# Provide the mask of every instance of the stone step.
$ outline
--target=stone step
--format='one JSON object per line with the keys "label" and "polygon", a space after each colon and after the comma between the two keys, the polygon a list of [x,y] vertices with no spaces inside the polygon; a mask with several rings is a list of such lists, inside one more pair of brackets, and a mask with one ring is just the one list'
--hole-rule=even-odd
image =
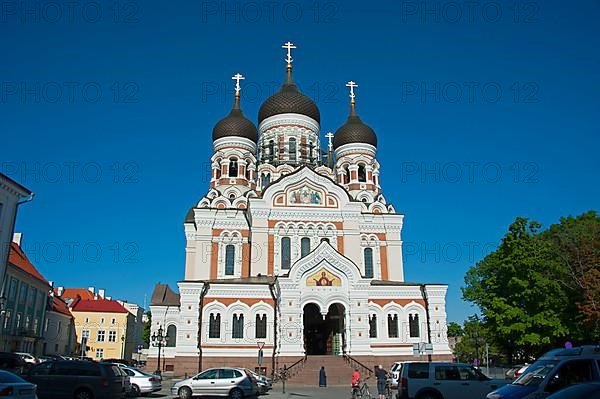
{"label": "stone step", "polygon": [[301,385],[318,386],[320,368],[324,365],[326,373],[328,386],[348,386],[350,388],[353,369],[345,362],[343,356],[334,356],[323,355],[319,356],[308,356],[301,370],[286,382],[291,385]]}

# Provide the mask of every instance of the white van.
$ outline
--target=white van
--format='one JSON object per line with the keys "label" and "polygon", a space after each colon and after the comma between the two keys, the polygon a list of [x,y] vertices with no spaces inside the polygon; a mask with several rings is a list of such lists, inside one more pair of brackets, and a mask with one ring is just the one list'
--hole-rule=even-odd
{"label": "white van", "polygon": [[398,382],[401,366],[403,362],[397,361],[399,362],[394,362],[391,367],[389,372],[390,374],[390,379],[392,388],[397,388],[398,384]]}

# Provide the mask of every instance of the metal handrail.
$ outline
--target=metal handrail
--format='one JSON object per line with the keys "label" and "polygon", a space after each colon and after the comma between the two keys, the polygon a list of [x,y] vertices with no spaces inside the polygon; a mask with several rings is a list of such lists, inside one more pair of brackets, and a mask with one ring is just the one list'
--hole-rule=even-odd
{"label": "metal handrail", "polygon": [[352,365],[353,363],[360,367],[369,374],[369,377],[374,374],[374,370],[373,370],[361,362],[347,354],[344,354],[343,356],[345,360],[346,360],[348,364]]}

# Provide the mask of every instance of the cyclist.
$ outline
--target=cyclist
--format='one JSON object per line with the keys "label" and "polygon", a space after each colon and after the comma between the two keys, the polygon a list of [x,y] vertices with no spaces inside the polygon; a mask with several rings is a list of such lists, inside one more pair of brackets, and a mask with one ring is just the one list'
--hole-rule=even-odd
{"label": "cyclist", "polygon": [[352,383],[351,381],[352,387],[352,398],[356,398],[358,395],[360,388],[360,374],[357,367],[355,369],[352,375]]}

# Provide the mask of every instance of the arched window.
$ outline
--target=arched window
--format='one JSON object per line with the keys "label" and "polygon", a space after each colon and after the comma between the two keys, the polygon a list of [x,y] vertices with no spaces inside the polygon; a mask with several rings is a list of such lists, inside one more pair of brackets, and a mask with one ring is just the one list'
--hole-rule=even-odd
{"label": "arched window", "polygon": [[284,269],[290,269],[291,265],[291,242],[289,237],[283,237],[281,240],[281,268]]}
{"label": "arched window", "polygon": [[372,338],[377,338],[377,317],[374,313],[369,319],[369,337]]}
{"label": "arched window", "polygon": [[243,338],[244,318],[243,314],[235,314],[233,315],[232,326],[232,338]]}
{"label": "arched window", "polygon": [[306,237],[305,237],[301,239],[301,257],[303,257],[309,254],[310,252],[310,238]]}
{"label": "arched window", "polygon": [[245,178],[248,180],[250,180],[250,170],[248,166],[251,164],[248,162],[246,163],[245,174]]}
{"label": "arched window", "polygon": [[388,315],[388,337],[391,338],[398,338],[399,336],[398,331],[399,333],[398,324],[398,316],[397,314],[391,315],[392,314]]}
{"label": "arched window", "polygon": [[409,336],[412,338],[417,338],[420,336],[419,327],[419,319],[418,314],[409,314]]}
{"label": "arched window", "polygon": [[262,173],[261,178],[261,186],[263,190],[270,184],[270,175],[271,174],[267,173],[268,174]]}
{"label": "arched window", "polygon": [[169,325],[167,328],[167,338],[166,347],[174,347],[176,346],[177,334],[177,329],[175,325]]}
{"label": "arched window", "polygon": [[221,167],[222,167],[221,163],[221,159],[219,159],[215,162],[217,163],[216,177],[217,179],[221,177]]}
{"label": "arched window", "polygon": [[234,275],[234,263],[235,249],[234,245],[227,245],[225,249],[225,275],[230,275],[228,276]]}
{"label": "arched window", "polygon": [[256,316],[255,331],[255,338],[263,338],[263,339],[267,337],[267,315],[265,314],[261,315],[257,314]]}
{"label": "arched window", "polygon": [[273,162],[274,158],[275,149],[274,148],[274,142],[275,141],[271,140],[269,142],[269,149],[268,158],[269,162]]}
{"label": "arched window", "polygon": [[372,248],[365,248],[364,253],[364,257],[365,277],[368,278],[373,278],[373,252]]}
{"label": "arched window", "polygon": [[221,315],[219,313],[215,314],[211,313],[210,315],[209,326],[209,338],[220,338],[220,337]]}
{"label": "arched window", "polygon": [[366,182],[366,169],[364,164],[359,164],[358,167],[358,181],[361,182]]}
{"label": "arched window", "polygon": [[348,184],[350,181],[350,172],[348,166],[345,166],[344,169],[344,178],[343,180],[344,184]]}
{"label": "arched window", "polygon": [[288,152],[289,150],[289,159],[292,161],[296,161],[296,139],[294,138],[290,138],[289,141]]}
{"label": "arched window", "polygon": [[229,161],[229,177],[237,177],[238,175],[238,168],[237,159],[235,158],[230,158]]}

